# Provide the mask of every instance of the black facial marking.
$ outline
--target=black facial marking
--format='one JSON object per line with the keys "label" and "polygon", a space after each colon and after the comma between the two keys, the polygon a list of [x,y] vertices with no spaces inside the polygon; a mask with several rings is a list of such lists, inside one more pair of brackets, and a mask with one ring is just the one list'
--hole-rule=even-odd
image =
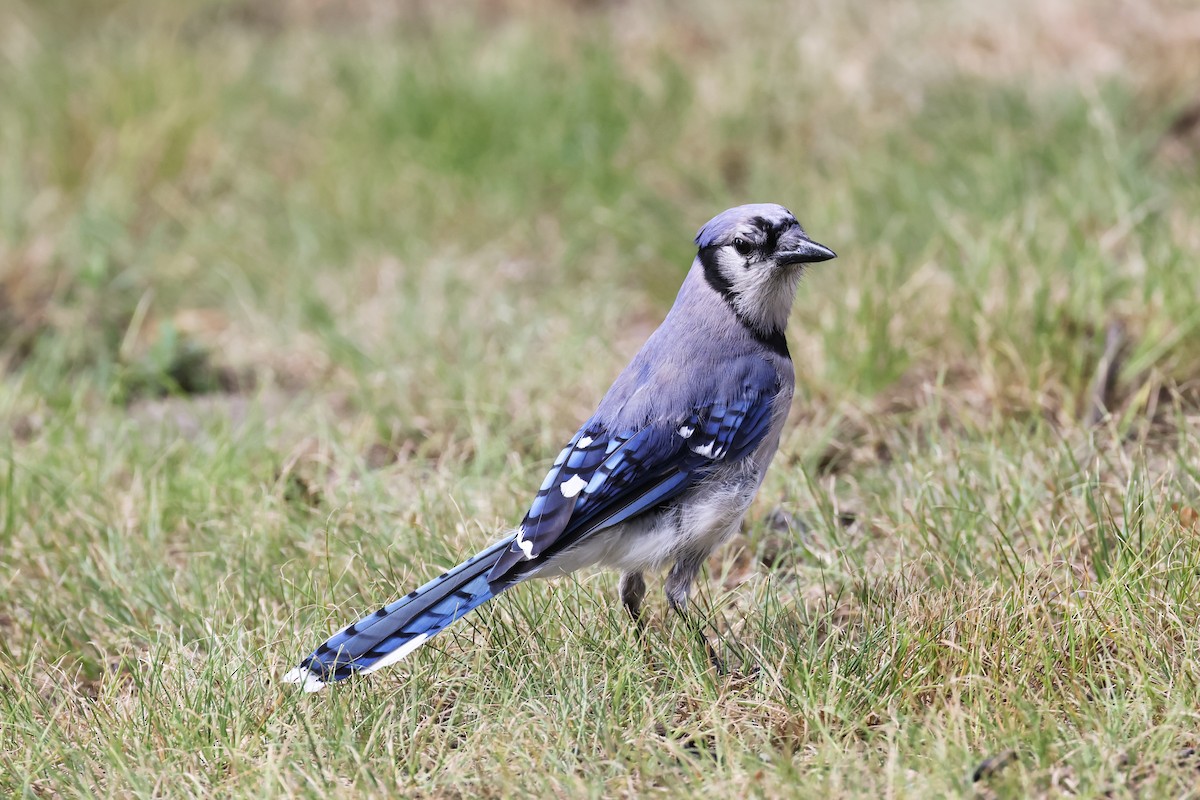
{"label": "black facial marking", "polygon": [[755,217],[751,220],[752,224],[764,233],[764,240],[762,244],[762,248],[765,253],[769,253],[774,252],[775,244],[778,238],[778,233],[774,224],[762,217]]}
{"label": "black facial marking", "polygon": [[711,246],[700,249],[698,256],[703,267],[706,281],[727,303],[737,318],[753,337],[772,352],[790,360],[790,355],[783,330],[778,330],[765,334],[743,317],[738,311],[734,303],[737,295],[728,279],[720,271],[717,253],[719,246]]}
{"label": "black facial marking", "polygon": [[704,271],[705,278],[709,285],[728,301],[734,295],[731,283],[721,272],[718,260],[718,246],[710,246],[700,249],[699,255]]}
{"label": "black facial marking", "polygon": [[775,252],[780,235],[798,223],[793,218],[787,218],[774,222],[758,215],[750,221],[764,234],[764,241],[762,245],[763,252],[768,255]]}

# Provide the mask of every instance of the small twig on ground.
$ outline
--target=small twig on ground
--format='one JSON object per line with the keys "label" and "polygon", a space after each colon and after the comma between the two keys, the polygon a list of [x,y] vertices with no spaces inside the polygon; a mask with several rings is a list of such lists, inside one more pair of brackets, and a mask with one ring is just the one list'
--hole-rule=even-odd
{"label": "small twig on ground", "polygon": [[1089,409],[1085,423],[1090,427],[1095,426],[1106,417],[1113,403],[1116,380],[1126,349],[1126,337],[1123,323],[1114,320],[1107,326],[1104,352],[1099,362],[1089,393]]}

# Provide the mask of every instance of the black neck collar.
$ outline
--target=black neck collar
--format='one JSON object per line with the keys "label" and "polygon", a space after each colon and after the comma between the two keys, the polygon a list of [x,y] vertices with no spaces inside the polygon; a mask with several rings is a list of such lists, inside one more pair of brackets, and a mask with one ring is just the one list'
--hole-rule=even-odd
{"label": "black neck collar", "polygon": [[775,329],[768,333],[763,332],[740,313],[735,302],[738,295],[728,280],[721,272],[718,261],[717,246],[700,248],[698,255],[703,267],[705,280],[718,293],[731,309],[738,320],[752,337],[772,352],[790,360],[784,329]]}

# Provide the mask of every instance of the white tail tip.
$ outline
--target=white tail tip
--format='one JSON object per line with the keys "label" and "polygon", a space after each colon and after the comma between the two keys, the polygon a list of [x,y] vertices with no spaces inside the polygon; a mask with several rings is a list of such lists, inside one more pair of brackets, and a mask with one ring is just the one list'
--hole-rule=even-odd
{"label": "white tail tip", "polygon": [[326,685],[326,681],[322,680],[314,673],[306,667],[298,667],[289,671],[283,678],[284,682],[300,685],[304,692],[308,693],[312,693],[322,690]]}

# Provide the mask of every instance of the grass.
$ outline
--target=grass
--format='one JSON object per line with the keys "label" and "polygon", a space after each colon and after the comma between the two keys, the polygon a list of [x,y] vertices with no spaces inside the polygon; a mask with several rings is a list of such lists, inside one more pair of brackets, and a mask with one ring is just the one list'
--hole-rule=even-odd
{"label": "grass", "polygon": [[[84,4],[8,2],[0,16],[0,669],[0,792],[8,796],[554,796],[1189,797],[1198,793],[1200,552],[1200,155],[1187,125],[1200,24],[1185,2],[1019,2],[988,11],[966,2],[750,4],[626,4],[482,3],[452,12],[436,4],[108,0]],[[632,639],[606,573],[518,588],[445,634],[404,665],[313,698],[280,685],[278,676],[331,631],[479,548],[518,519],[554,454],[667,309],[691,257],[690,234],[719,209],[753,200],[781,201],[840,256],[802,284],[790,331],[800,386],[781,452],[739,539],[710,563],[700,604],[724,633],[735,674],[719,677],[655,594],[651,636]],[[1090,425],[1109,331],[1120,345],[1103,416]]]}

